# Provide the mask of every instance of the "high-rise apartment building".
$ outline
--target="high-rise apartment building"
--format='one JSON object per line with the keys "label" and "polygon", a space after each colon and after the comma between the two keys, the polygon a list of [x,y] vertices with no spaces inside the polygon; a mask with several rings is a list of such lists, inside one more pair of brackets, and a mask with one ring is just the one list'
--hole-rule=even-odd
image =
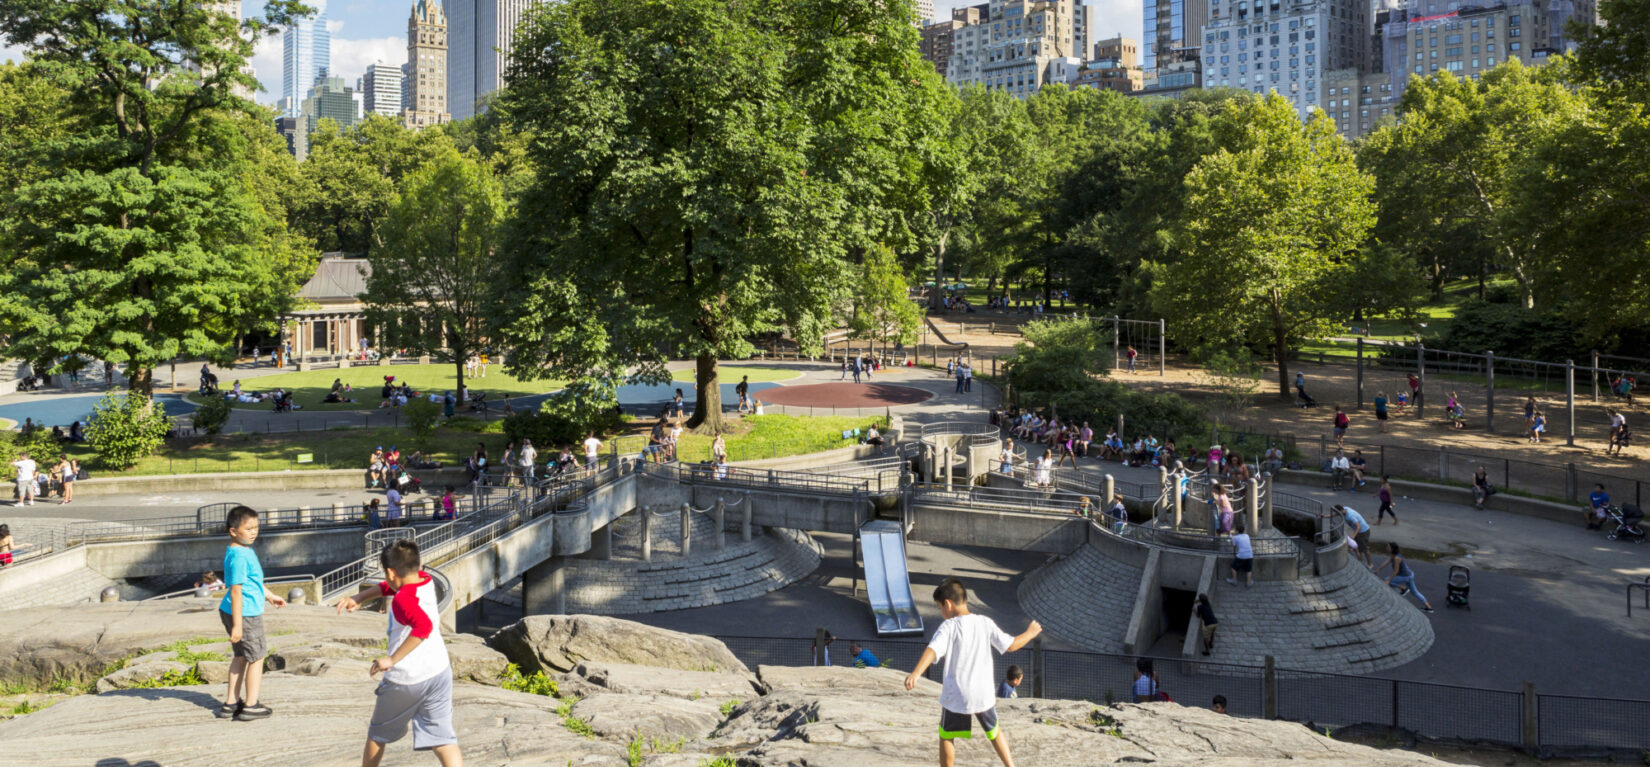
{"label": "high-rise apartment building", "polygon": [[434,0],[417,0],[408,21],[408,61],[403,67],[403,94],[401,112],[404,125],[414,129],[448,122],[451,117],[448,110],[449,69],[448,22],[442,7]]}
{"label": "high-rise apartment building", "polygon": [[319,12],[313,17],[297,20],[283,31],[283,75],[280,108],[286,116],[300,116],[302,109],[302,102],[316,82],[330,73],[330,36],[325,12]]}
{"label": "high-rise apartment building", "polygon": [[1209,21],[1211,0],[1145,0],[1143,7],[1143,66],[1147,80],[1152,80],[1161,75],[1160,68],[1166,69],[1167,64],[1198,60],[1196,56],[1187,52],[1199,47],[1203,27]]}
{"label": "high-rise apartment building", "polygon": [[1288,2],[1273,0],[1209,0],[1209,19],[1202,31],[1202,87],[1230,87],[1260,93],[1276,91],[1290,100],[1304,119],[1320,102],[1328,72],[1367,67],[1371,10],[1366,0],[1311,0]]}
{"label": "high-rise apartment building", "polygon": [[308,134],[315,133],[321,120],[329,118],[335,121],[341,130],[353,127],[360,119],[360,106],[354,90],[347,85],[343,77],[324,77],[319,79],[303,101],[301,107],[302,129]]}
{"label": "high-rise apartment building", "polygon": [[913,0],[913,20],[916,26],[923,27],[927,21],[934,19],[935,15],[935,9],[933,0]]}
{"label": "high-rise apartment building", "polygon": [[453,120],[462,120],[472,116],[485,106],[482,100],[501,88],[512,48],[514,33],[528,9],[542,0],[449,0],[447,11],[450,24],[448,30],[447,105]]}
{"label": "high-rise apartment building", "polygon": [[1087,59],[1092,47],[1099,37],[1099,9],[1078,1],[1074,9],[1073,21],[1074,55],[1081,58]]}
{"label": "high-rise apartment building", "polygon": [[400,119],[402,113],[403,75],[401,67],[377,62],[369,66],[360,79],[357,88],[362,96],[364,113],[376,113]]}
{"label": "high-rise apartment building", "polygon": [[1139,65],[1139,40],[1119,36],[1094,42],[1092,57],[1069,83],[1073,87],[1088,87],[1130,94],[1143,88],[1143,74]]}
{"label": "high-rise apartment building", "polygon": [[282,116],[275,118],[274,122],[277,132],[285,139],[288,150],[301,162],[306,158],[308,149],[307,132],[304,128],[302,118],[298,117]]}
{"label": "high-rise apartment building", "polygon": [[979,23],[989,17],[989,4],[983,4],[953,9],[950,20],[937,21],[922,28],[919,49],[924,59],[934,66],[941,77],[946,77],[951,56],[953,52],[955,31],[964,27]]}
{"label": "high-rise apartment building", "polygon": [[[1056,60],[1077,59],[1083,55],[1077,48],[1074,36],[1075,5],[1073,0],[992,0],[987,4],[990,17],[978,24],[957,28],[953,34],[953,49],[946,75],[949,82],[958,85],[976,83],[1020,97],[1027,97],[1050,80],[1049,66]],[[1062,72],[1070,62],[1061,61]]]}

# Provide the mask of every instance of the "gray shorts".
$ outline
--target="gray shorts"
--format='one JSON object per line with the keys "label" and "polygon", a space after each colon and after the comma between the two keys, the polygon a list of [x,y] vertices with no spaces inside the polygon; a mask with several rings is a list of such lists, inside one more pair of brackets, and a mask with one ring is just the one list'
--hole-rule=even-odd
{"label": "gray shorts", "polygon": [[376,702],[368,733],[369,740],[383,744],[399,741],[405,735],[410,721],[413,732],[414,750],[427,750],[439,746],[458,743],[452,721],[452,677],[450,671],[444,671],[429,679],[405,685],[383,681],[376,689]]}
{"label": "gray shorts", "polygon": [[[242,616],[243,629],[241,642],[232,643],[233,657],[242,658],[250,662],[258,662],[263,659],[267,651],[264,628],[261,616]],[[219,614],[227,634],[233,630],[233,615],[219,609]]]}

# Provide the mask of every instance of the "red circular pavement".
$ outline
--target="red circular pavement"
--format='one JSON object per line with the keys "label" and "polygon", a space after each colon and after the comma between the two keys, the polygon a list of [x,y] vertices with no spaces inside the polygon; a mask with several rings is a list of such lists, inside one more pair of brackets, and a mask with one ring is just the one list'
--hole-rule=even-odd
{"label": "red circular pavement", "polygon": [[809,385],[775,387],[753,393],[753,397],[767,403],[792,406],[810,406],[840,408],[908,405],[926,401],[935,395],[927,391],[907,386],[872,383],[859,384],[844,382],[835,382]]}

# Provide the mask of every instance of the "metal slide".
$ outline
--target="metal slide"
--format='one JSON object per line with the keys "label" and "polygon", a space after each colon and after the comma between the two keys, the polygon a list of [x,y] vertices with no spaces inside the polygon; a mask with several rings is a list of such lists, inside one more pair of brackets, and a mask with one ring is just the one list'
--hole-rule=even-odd
{"label": "metal slide", "polygon": [[860,540],[867,593],[879,635],[923,634],[923,624],[912,595],[908,573],[903,531],[897,522],[885,520],[867,522],[860,530]]}

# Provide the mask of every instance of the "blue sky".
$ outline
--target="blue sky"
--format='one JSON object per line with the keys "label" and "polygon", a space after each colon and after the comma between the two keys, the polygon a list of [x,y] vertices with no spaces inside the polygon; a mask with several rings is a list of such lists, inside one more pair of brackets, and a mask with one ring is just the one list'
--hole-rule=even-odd
{"label": "blue sky", "polygon": [[[352,83],[376,60],[397,66],[406,61],[406,25],[414,0],[311,0],[310,5],[326,10],[332,34],[332,70]],[[1141,35],[1141,0],[1088,0],[1100,15],[1099,27],[1102,37],[1120,33],[1137,38]],[[272,104],[278,99],[281,89],[281,38],[277,35],[259,42],[251,64],[265,88],[258,98],[261,102]],[[947,17],[952,8],[969,4],[958,0],[935,0],[936,16]],[[261,15],[264,0],[243,0],[243,13],[248,16]],[[0,46],[0,60],[21,58],[18,49]]]}

